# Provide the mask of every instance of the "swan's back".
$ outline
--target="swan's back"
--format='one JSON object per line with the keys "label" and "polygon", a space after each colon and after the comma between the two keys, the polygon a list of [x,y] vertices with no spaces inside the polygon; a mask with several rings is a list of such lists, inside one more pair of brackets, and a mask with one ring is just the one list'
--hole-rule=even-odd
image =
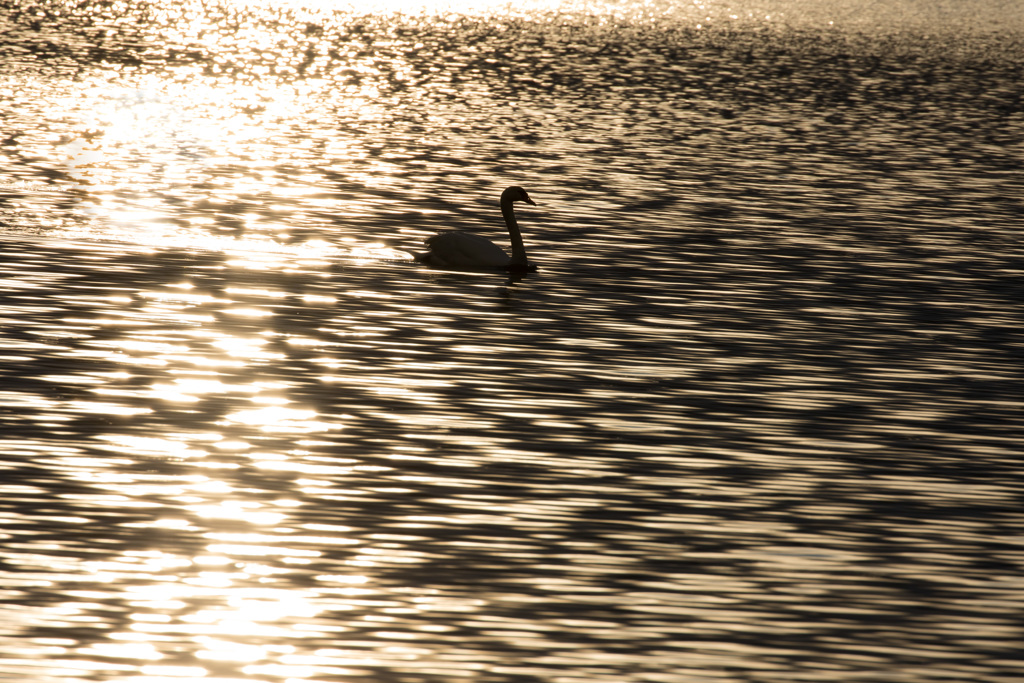
{"label": "swan's back", "polygon": [[435,265],[453,267],[507,267],[511,260],[507,253],[488,239],[471,233],[455,231],[441,233],[426,239],[425,244],[430,248],[429,261]]}

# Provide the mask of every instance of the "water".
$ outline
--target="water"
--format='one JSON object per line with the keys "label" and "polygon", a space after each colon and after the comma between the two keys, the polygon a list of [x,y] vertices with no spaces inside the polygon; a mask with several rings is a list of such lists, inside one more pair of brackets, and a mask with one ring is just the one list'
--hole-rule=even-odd
{"label": "water", "polygon": [[[251,3],[164,6],[4,1],[0,37],[0,269],[0,679],[39,682],[572,682],[1023,681],[1024,542],[1020,461],[1024,310],[1021,52],[1024,17],[1012,3],[808,2],[402,5],[311,7]],[[414,264],[408,254],[437,229],[468,229],[505,243],[496,197],[510,184],[524,185],[540,205],[518,210],[535,274],[441,271]]]}

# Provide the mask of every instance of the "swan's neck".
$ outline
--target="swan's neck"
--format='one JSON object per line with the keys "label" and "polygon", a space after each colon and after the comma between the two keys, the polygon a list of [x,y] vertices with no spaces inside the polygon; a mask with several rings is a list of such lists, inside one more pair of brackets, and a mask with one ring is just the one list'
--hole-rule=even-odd
{"label": "swan's neck", "polygon": [[516,218],[512,201],[503,196],[501,200],[501,211],[505,221],[509,233],[512,255],[510,265],[523,267],[527,266],[527,258],[522,236]]}

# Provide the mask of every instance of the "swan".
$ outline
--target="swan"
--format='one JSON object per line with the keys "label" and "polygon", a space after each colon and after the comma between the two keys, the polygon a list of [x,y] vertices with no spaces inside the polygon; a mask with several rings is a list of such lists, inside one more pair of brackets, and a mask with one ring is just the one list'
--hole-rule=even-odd
{"label": "swan", "polygon": [[519,201],[535,206],[536,204],[522,187],[514,186],[508,188],[501,194],[500,207],[509,233],[512,252],[511,257],[501,248],[486,238],[467,232],[457,231],[444,232],[428,238],[425,242],[430,251],[415,255],[417,261],[430,265],[444,267],[504,268],[510,270],[535,270],[536,266],[529,264],[523,241],[515,215],[513,203]]}

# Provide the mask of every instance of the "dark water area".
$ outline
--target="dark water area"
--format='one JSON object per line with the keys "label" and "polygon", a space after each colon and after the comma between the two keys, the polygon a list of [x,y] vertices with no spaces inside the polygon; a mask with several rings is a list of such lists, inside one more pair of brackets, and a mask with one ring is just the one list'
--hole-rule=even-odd
{"label": "dark water area", "polygon": [[[686,683],[828,681],[1024,681],[1024,476],[1024,332],[1022,18],[1007,4],[736,3],[479,6],[276,7],[254,3],[139,5],[0,1],[0,680],[82,682]],[[410,258],[436,230],[465,229],[507,245],[496,198],[507,185],[524,185],[539,205],[517,208],[535,273],[431,269]]]}

